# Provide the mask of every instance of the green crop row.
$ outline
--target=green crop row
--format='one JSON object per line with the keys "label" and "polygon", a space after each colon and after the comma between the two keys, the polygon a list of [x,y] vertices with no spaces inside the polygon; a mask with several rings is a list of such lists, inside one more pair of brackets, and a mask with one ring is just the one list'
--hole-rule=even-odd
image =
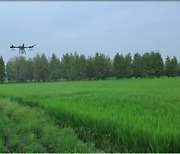
{"label": "green crop row", "polygon": [[179,117],[180,113],[180,78],[161,78],[159,79],[147,79],[100,81],[63,82],[54,83],[8,84],[0,86],[0,96],[7,97],[17,100],[22,103],[26,103],[32,106],[39,106],[45,109],[50,114],[56,117],[56,122],[64,126],[71,126],[78,133],[79,137],[86,141],[93,141],[97,147],[107,152],[180,152],[180,121]]}

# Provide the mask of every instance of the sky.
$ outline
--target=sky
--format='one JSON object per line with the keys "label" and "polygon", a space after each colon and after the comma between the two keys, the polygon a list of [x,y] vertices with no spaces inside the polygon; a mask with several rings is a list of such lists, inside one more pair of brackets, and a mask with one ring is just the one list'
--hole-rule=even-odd
{"label": "sky", "polygon": [[117,52],[118,52],[124,55],[130,52],[132,55],[137,52],[142,54],[151,50],[160,52],[164,59],[167,55],[172,56],[176,56],[179,60],[180,56],[180,2],[176,1],[171,2],[165,1],[159,1],[155,2],[151,1],[147,2],[143,1],[127,1],[116,1],[112,2],[108,1],[101,1],[97,2],[89,1],[73,1],[75,2],[56,1],[52,2],[42,1],[37,2],[31,1],[24,2],[20,1],[14,2],[0,2],[0,54],[6,62],[11,58],[18,55],[18,51],[12,51],[9,47],[11,44],[18,45],[25,43],[25,45],[36,45],[33,51],[27,51],[26,57],[31,58],[38,54],[45,53],[46,56],[50,57],[54,52],[60,59],[64,53],[69,52],[83,54],[86,56],[91,56],[98,52],[103,53],[113,58]]}

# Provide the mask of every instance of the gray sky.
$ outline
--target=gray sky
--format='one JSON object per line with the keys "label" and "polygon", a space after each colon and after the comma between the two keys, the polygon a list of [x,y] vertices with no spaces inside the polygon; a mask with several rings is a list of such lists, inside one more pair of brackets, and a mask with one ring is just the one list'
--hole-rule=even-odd
{"label": "gray sky", "polygon": [[180,58],[180,2],[112,2],[108,1],[100,2],[62,2],[42,2],[0,2],[0,53],[6,61],[12,57],[18,55],[18,51],[16,52],[11,51],[9,47],[11,44],[18,45],[24,43],[28,45],[36,44],[35,50],[27,53],[26,57],[34,57],[38,53],[44,53],[49,57],[53,52],[60,57],[67,52],[73,52],[77,51],[77,53],[87,55],[85,56],[93,55],[97,52],[101,52],[112,57],[118,52],[124,54],[129,52],[133,54],[136,52],[142,53],[153,50],[159,50],[162,54],[163,58],[168,55],[172,56],[174,55]]}

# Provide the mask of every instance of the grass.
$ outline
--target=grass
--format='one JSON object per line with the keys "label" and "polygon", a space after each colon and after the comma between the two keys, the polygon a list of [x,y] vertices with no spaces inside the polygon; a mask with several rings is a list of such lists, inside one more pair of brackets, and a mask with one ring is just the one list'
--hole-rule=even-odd
{"label": "grass", "polygon": [[87,144],[83,143],[81,140],[77,139],[77,137],[72,128],[65,128],[61,129],[55,125],[53,120],[46,115],[43,110],[31,108],[29,107],[20,105],[15,102],[10,101],[7,99],[0,99],[0,119],[1,123],[0,128],[0,152],[6,152],[11,153],[18,152],[22,153],[26,152],[31,153],[43,152],[47,153],[62,152],[94,152],[96,151],[93,145],[89,143]]}
{"label": "grass", "polygon": [[59,124],[65,127],[70,126],[78,133],[79,137],[87,141],[93,141],[97,147],[109,152],[180,152],[180,116],[180,78],[161,78],[159,79],[136,79],[101,81],[87,81],[69,82],[47,83],[8,84],[0,85],[0,94],[2,97],[6,97],[20,101],[22,103],[26,103],[33,106],[39,106],[43,108],[48,112],[54,116]]}

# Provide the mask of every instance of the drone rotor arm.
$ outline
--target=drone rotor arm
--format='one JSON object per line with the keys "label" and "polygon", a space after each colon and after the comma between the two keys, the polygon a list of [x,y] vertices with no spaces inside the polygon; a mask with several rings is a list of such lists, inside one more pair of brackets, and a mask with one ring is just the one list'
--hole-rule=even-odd
{"label": "drone rotor arm", "polygon": [[26,49],[24,48],[29,48],[29,46],[25,47],[22,48]]}
{"label": "drone rotor arm", "polygon": [[12,48],[19,48],[21,47],[14,46],[9,47]]}
{"label": "drone rotor arm", "polygon": [[32,46],[25,47],[31,49],[36,45],[32,45]]}

